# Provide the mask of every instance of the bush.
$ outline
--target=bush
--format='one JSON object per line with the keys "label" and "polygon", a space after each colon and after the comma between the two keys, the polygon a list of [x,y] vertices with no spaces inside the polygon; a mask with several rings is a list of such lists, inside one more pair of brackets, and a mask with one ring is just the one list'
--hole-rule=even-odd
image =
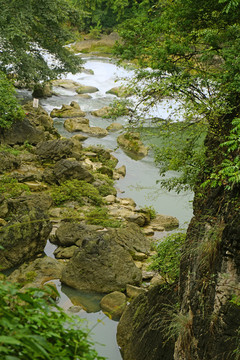
{"label": "bush", "polygon": [[96,207],[96,208],[86,214],[85,217],[88,224],[99,225],[103,226],[104,227],[108,227],[117,228],[121,226],[121,222],[117,220],[110,217],[108,211],[108,209],[103,207]]}
{"label": "bush", "polygon": [[170,235],[166,237],[158,244],[156,248],[157,254],[152,257],[152,263],[150,266],[151,269],[158,271],[161,276],[165,279],[166,283],[172,283],[179,278],[179,273],[181,253],[181,250],[186,238],[186,234],[181,232],[177,232]]}
{"label": "bush", "polygon": [[13,85],[9,82],[7,78],[4,74],[0,72],[0,128],[7,128],[11,127],[13,121],[16,120],[21,120],[24,118],[25,114],[20,105],[18,102],[17,98],[15,96],[15,89]]}
{"label": "bush", "polygon": [[30,288],[22,292],[16,284],[0,281],[0,349],[0,358],[3,360],[68,360],[99,360],[104,358],[98,356],[88,339],[88,333],[87,328],[83,329],[83,320],[69,316],[51,300],[50,296],[55,288],[46,285],[44,290]]}
{"label": "bush", "polygon": [[60,205],[67,201],[77,201],[81,206],[85,201],[89,201],[92,203],[97,205],[101,205],[102,201],[102,197],[100,195],[98,190],[92,185],[83,180],[79,180],[73,179],[75,180],[68,180],[64,182],[58,186],[54,186],[51,193],[53,200],[56,205]]}

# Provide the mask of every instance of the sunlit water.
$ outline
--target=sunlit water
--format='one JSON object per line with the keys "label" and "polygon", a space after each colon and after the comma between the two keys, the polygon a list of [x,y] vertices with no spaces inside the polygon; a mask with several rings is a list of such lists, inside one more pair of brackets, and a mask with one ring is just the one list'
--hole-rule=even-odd
{"label": "sunlit water", "polygon": [[[85,147],[91,144],[98,145],[102,145],[109,149],[113,150],[113,154],[117,157],[119,161],[118,166],[125,165],[127,172],[126,177],[116,182],[119,197],[129,197],[135,200],[138,207],[153,206],[158,213],[175,216],[180,220],[180,227],[185,227],[192,215],[192,209],[191,202],[193,197],[192,193],[186,193],[179,195],[174,192],[168,192],[160,188],[156,182],[159,178],[159,173],[157,168],[154,164],[153,157],[151,153],[142,160],[135,160],[127,156],[123,150],[117,146],[116,138],[120,133],[109,133],[109,135],[102,138],[90,137],[84,142]],[[67,90],[57,87],[54,89],[57,95],[47,99],[41,100],[41,104],[49,113],[54,108],[59,108],[64,104],[70,104],[73,100],[79,103],[82,110],[87,112],[87,117],[89,118],[91,126],[99,126],[105,128],[111,123],[111,120],[99,118],[90,115],[90,111],[98,109],[111,103],[116,97],[113,95],[106,94],[106,91],[121,84],[119,78],[124,77],[123,83],[132,76],[133,72],[117,66],[116,64],[107,59],[95,58],[87,58],[84,68],[93,70],[94,74],[80,73],[74,75],[69,74],[65,77],[85,85],[89,85],[97,87],[99,91],[91,95],[92,99],[85,99],[78,96],[75,91]],[[87,311],[80,311],[77,315],[88,319],[91,330],[92,338],[100,355],[104,356],[110,360],[120,360],[121,356],[116,341],[116,332],[117,322],[111,320],[100,311],[99,305],[100,297],[95,294],[86,294],[64,286],[58,281],[56,283],[61,295],[59,305],[66,309],[73,305],[82,305]],[[154,116],[158,116],[163,118],[167,118],[172,110],[168,108],[168,101],[163,101],[158,108],[153,111]],[[76,133],[69,133],[63,128],[64,119],[55,119],[55,126],[62,135],[66,137],[70,137]],[[46,250],[47,255],[53,256],[52,254],[54,246],[49,244]],[[122,117],[116,120],[126,126],[129,120],[125,117]]]}

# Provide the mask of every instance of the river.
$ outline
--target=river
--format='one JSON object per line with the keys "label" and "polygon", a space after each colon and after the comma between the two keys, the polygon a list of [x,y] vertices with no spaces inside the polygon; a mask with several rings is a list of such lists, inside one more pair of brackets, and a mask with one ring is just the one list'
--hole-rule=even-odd
{"label": "river", "polygon": [[[153,154],[151,153],[142,160],[135,160],[129,157],[117,145],[116,139],[119,134],[113,132],[102,138],[90,137],[84,141],[84,146],[100,144],[109,149],[114,150],[113,155],[119,159],[118,166],[126,165],[126,177],[121,179],[116,182],[116,187],[118,190],[118,197],[129,197],[133,199],[139,207],[149,206],[153,206],[157,213],[175,216],[179,219],[181,228],[186,227],[192,215],[192,207],[191,202],[193,197],[193,193],[176,194],[174,191],[168,192],[160,188],[156,181],[159,177],[159,173],[157,168],[154,163]],[[40,100],[40,104],[49,112],[54,108],[59,108],[64,104],[70,104],[71,101],[77,101],[83,111],[87,112],[91,126],[99,126],[105,128],[112,122],[108,119],[97,118],[91,115],[90,111],[99,109],[104,106],[108,105],[116,98],[114,95],[106,94],[106,91],[120,84],[119,78],[128,78],[132,76],[133,72],[118,66],[109,59],[104,58],[88,57],[85,61],[84,67],[89,70],[91,69],[93,73],[82,72],[74,75],[70,74],[65,75],[67,79],[71,79],[85,85],[89,85],[97,87],[100,90],[92,95],[91,99],[85,99],[78,96],[75,91],[63,89],[58,87],[54,89],[57,94],[49,98]],[[86,294],[63,285],[58,281],[56,284],[61,295],[59,305],[66,309],[74,305],[82,305],[86,311],[81,310],[75,313],[88,320],[92,335],[92,339],[99,354],[110,360],[118,360],[122,359],[116,341],[116,334],[117,322],[110,319],[100,311],[99,302],[101,297],[97,294]],[[167,117],[170,111],[166,102],[163,101],[158,108],[154,110],[156,115],[163,118]],[[65,130],[63,126],[64,119],[54,119],[55,126],[61,134],[66,137],[71,137],[75,133],[70,133]],[[51,256],[55,246],[49,243],[46,250],[47,255]],[[124,125],[128,122],[126,117],[121,117],[116,120]]]}

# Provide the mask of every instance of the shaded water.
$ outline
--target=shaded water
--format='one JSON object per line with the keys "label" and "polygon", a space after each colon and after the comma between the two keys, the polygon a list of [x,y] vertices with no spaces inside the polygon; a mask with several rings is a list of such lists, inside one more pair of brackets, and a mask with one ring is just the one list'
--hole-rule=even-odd
{"label": "shaded water", "polygon": [[[151,153],[142,160],[135,160],[127,156],[123,150],[117,146],[116,138],[120,133],[109,133],[109,135],[103,138],[89,137],[84,143],[84,147],[91,144],[98,145],[102,145],[107,148],[113,150],[113,155],[119,159],[118,166],[125,165],[127,173],[125,177],[116,182],[119,197],[129,197],[133,199],[139,207],[149,206],[153,206],[158,213],[175,216],[180,220],[180,227],[185,227],[192,215],[192,210],[191,201],[193,197],[191,193],[186,193],[179,195],[173,191],[169,192],[162,190],[156,182],[159,178],[158,170],[154,164],[153,156]],[[82,110],[87,112],[87,118],[89,118],[91,126],[99,126],[105,128],[111,123],[111,120],[94,117],[88,112],[98,109],[111,103],[116,97],[113,95],[106,94],[106,91],[120,84],[118,77],[123,77],[127,78],[132,76],[132,72],[119,67],[108,59],[94,58],[86,58],[85,68],[93,70],[94,75],[87,73],[80,73],[75,75],[69,74],[66,77],[82,84],[95,86],[100,90],[92,95],[92,99],[85,99],[80,97],[73,91],[60,88],[55,88],[57,95],[50,98],[41,100],[41,105],[49,112],[54,108],[59,108],[64,104],[70,104],[73,100],[79,103]],[[100,311],[99,304],[101,296],[94,294],[87,294],[64,286],[58,281],[56,284],[61,294],[60,306],[67,309],[71,306],[82,305],[86,311],[76,312],[80,317],[87,318],[90,323],[89,328],[93,327],[92,331],[93,335],[93,340],[100,355],[104,356],[110,360],[120,360],[121,356],[116,341],[116,332],[117,322],[111,320]],[[76,133],[69,133],[63,128],[64,119],[55,119],[55,126],[62,135],[66,137],[70,137]],[[166,118],[169,114],[167,103],[163,101],[155,112],[159,117]],[[54,246],[49,244],[46,250],[47,255],[52,256]],[[129,119],[122,117],[116,120],[126,126]],[[98,343],[106,345],[101,347]]]}

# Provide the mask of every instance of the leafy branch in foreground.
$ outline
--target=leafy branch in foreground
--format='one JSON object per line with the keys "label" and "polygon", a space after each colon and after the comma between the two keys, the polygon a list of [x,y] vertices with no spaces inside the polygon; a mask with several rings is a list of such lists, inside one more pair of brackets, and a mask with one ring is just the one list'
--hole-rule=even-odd
{"label": "leafy branch in foreground", "polygon": [[33,360],[37,359],[50,360],[103,360],[104,358],[97,355],[88,339],[88,331],[83,324],[83,321],[78,318],[74,318],[69,316],[50,299],[53,288],[46,286],[44,290],[30,288],[22,292],[18,285],[3,281],[0,281],[0,357],[4,360]]}

